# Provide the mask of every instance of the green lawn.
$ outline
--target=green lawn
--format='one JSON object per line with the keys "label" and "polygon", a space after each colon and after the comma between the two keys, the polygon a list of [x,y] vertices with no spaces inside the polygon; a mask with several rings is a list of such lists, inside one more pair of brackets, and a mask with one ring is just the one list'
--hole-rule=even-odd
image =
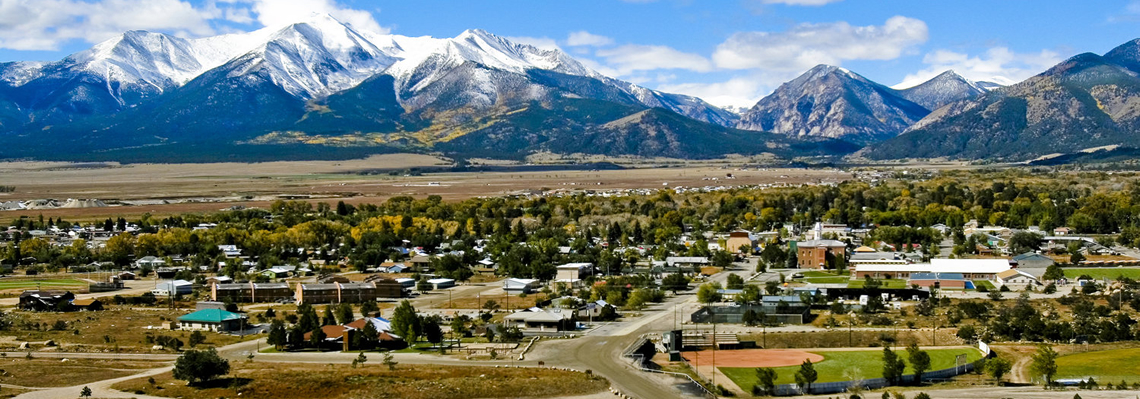
{"label": "green lawn", "polygon": [[1140,348],[1098,351],[1061,356],[1057,360],[1058,372],[1056,378],[1073,378],[1094,377],[1099,384],[1111,383],[1116,384],[1123,379],[1130,383],[1140,381],[1140,363],[1135,360],[1140,357]]}
{"label": "green lawn", "polygon": [[1064,274],[1066,278],[1075,279],[1082,275],[1087,275],[1095,279],[1099,280],[1103,279],[1114,280],[1121,276],[1127,277],[1133,279],[1140,279],[1140,268],[1105,267],[1107,268],[1064,268]]}
{"label": "green lawn", "polygon": [[[855,378],[865,379],[882,377],[882,350],[842,351],[811,351],[824,356],[824,360],[815,363],[814,367],[818,374],[818,382],[846,381]],[[958,348],[954,349],[946,349],[926,350],[931,358],[932,371],[954,367],[957,354],[966,354],[968,362],[972,362],[981,358],[980,351],[970,348]],[[752,387],[756,384],[755,368],[731,368],[723,367],[718,369],[746,392],[751,392]],[[775,368],[777,375],[777,385],[795,383],[794,374],[800,369],[800,365]],[[907,356],[904,348],[898,348],[895,352],[906,360]],[[912,374],[913,370],[908,363],[906,374]]]}
{"label": "green lawn", "polygon": [[37,285],[41,288],[80,287],[87,287],[89,283],[74,279],[44,279],[42,280],[22,280],[6,281],[0,280],[0,290],[25,289],[36,289]]}
{"label": "green lawn", "polygon": [[[900,279],[883,279],[878,281],[882,283],[881,288],[888,289],[903,289],[908,288],[907,281]],[[863,288],[866,281],[863,279],[853,279],[848,284],[847,288]]]}
{"label": "green lawn", "polygon": [[990,281],[986,280],[974,280],[973,283],[975,285],[975,289],[982,287],[984,287],[990,291],[993,291],[997,289]]}
{"label": "green lawn", "polygon": [[847,283],[849,280],[849,274],[838,274],[821,271],[812,271],[808,271],[802,272],[804,278],[799,280],[806,283],[823,284],[836,284]]}

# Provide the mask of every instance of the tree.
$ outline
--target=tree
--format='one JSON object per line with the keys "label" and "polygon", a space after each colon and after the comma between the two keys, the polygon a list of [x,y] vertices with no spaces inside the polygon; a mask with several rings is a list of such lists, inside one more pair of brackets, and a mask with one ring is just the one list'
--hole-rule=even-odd
{"label": "tree", "polygon": [[414,307],[405,299],[401,304],[394,309],[391,321],[392,331],[404,339],[409,345],[414,344],[417,340],[421,330],[419,324],[419,318]]}
{"label": "tree", "polygon": [[1056,358],[1058,357],[1058,353],[1054,351],[1051,346],[1043,344],[1039,346],[1036,352],[1031,359],[1030,370],[1036,375],[1043,376],[1045,385],[1051,385],[1053,376],[1056,374],[1057,370]]}
{"label": "tree", "polygon": [[361,304],[360,311],[363,317],[370,317],[374,315],[374,314],[380,310],[376,302],[377,301],[366,301]]}
{"label": "tree", "polygon": [[748,309],[743,313],[742,318],[742,323],[748,326],[754,326],[759,323],[759,319],[757,313],[753,309]]}
{"label": "tree", "polygon": [[732,272],[727,278],[727,286],[726,284],[727,289],[742,289],[745,283],[743,278],[736,274]]}
{"label": "tree", "polygon": [[967,324],[960,327],[956,335],[961,339],[968,342],[972,342],[977,337],[976,328],[972,325]]}
{"label": "tree", "polygon": [[395,370],[398,362],[394,361],[394,357],[390,352],[386,352],[381,363],[388,367],[389,370]]}
{"label": "tree", "polygon": [[818,374],[810,360],[804,360],[799,370],[796,372],[795,377],[796,384],[800,387],[803,393],[810,394],[811,390],[811,385],[818,379]]}
{"label": "tree", "polygon": [[361,351],[358,355],[352,362],[352,367],[355,368],[359,365],[361,365],[367,362],[367,358],[363,351]]}
{"label": "tree", "polygon": [[323,330],[323,328],[318,327],[311,332],[309,341],[311,345],[319,350],[321,350],[324,341],[327,337],[326,333]]}
{"label": "tree", "polygon": [[289,331],[287,335],[287,343],[290,348],[301,348],[304,344],[304,338],[303,338],[305,331],[300,324],[295,324]]}
{"label": "tree", "polygon": [[1014,254],[1018,254],[1035,251],[1039,249],[1043,238],[1041,235],[1026,231],[1022,231],[1013,234],[1009,240],[1009,245],[1010,249]]}
{"label": "tree", "polygon": [[287,333],[285,327],[284,322],[278,319],[274,319],[271,323],[269,330],[267,341],[267,344],[272,345],[278,350],[287,344]]}
{"label": "tree", "polygon": [[707,283],[700,286],[697,293],[697,298],[699,302],[709,304],[714,302],[718,302],[722,300],[722,295],[718,291],[722,288],[718,282],[710,282],[712,283]]}
{"label": "tree", "polygon": [[763,298],[759,287],[755,285],[745,285],[741,293],[737,295],[736,302],[740,304],[759,304]]}
{"label": "tree", "polygon": [[359,333],[354,336],[353,346],[359,349],[371,349],[377,345],[379,338],[379,332],[373,323],[368,320],[361,329]]}
{"label": "tree", "polygon": [[173,377],[177,379],[188,381],[189,385],[199,384],[229,373],[230,369],[229,361],[219,356],[215,349],[212,348],[207,350],[190,350],[184,353],[177,359],[173,369]]}
{"label": "tree", "polygon": [[347,303],[342,303],[337,306],[335,314],[337,320],[339,324],[347,324],[355,320],[352,305]]}
{"label": "tree", "polygon": [[986,361],[986,370],[993,379],[1000,381],[1004,375],[1012,370],[1012,363],[1007,359],[1001,357],[997,357]]}
{"label": "tree", "polygon": [[798,268],[798,259],[797,255],[795,251],[788,251],[785,262],[785,268],[791,269]]}
{"label": "tree", "polygon": [[87,386],[84,386],[81,391],[80,393],[80,397],[87,398],[91,397],[93,393],[92,394],[92,390]]}
{"label": "tree", "polygon": [[892,385],[896,385],[901,381],[906,365],[904,360],[902,359],[888,347],[884,347],[883,354],[883,378],[887,380],[888,384]]}
{"label": "tree", "polygon": [[422,331],[426,339],[431,343],[436,345],[440,345],[440,351],[443,352],[442,340],[443,334],[439,324],[440,320],[437,316],[430,316],[428,317],[423,317],[420,322]]}
{"label": "tree", "polygon": [[1043,275],[1042,274],[1042,279],[1049,281],[1056,281],[1060,280],[1064,278],[1064,274],[1063,270],[1059,265],[1055,264],[1050,264],[1046,269]]}
{"label": "tree", "polygon": [[758,368],[755,370],[757,378],[757,384],[753,386],[753,395],[760,396],[770,396],[775,394],[777,375],[776,371],[771,368]]}
{"label": "tree", "polygon": [[662,289],[671,291],[675,294],[679,291],[688,289],[689,279],[681,273],[675,273],[665,276],[662,280]]}
{"label": "tree", "polygon": [[426,276],[425,278],[421,278],[416,284],[416,290],[422,293],[428,291],[432,289],[432,285],[427,281]]}
{"label": "tree", "polygon": [[337,321],[332,311],[332,305],[327,305],[329,306],[325,306],[321,323],[322,326],[336,325]]}
{"label": "tree", "polygon": [[193,348],[200,344],[205,342],[206,338],[204,334],[200,331],[193,331],[189,336],[188,341],[188,345]]}
{"label": "tree", "polygon": [[921,385],[922,381],[922,375],[931,368],[931,359],[928,353],[919,349],[918,345],[916,343],[912,343],[907,349],[909,360],[914,371],[915,380],[914,381],[916,385]]}

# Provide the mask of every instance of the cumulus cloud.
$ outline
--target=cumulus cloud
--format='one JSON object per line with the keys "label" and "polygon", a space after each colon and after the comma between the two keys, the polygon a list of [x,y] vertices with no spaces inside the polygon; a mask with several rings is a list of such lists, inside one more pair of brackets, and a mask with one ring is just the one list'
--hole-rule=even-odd
{"label": "cumulus cloud", "polygon": [[658,85],[657,89],[666,92],[684,94],[701,98],[711,104],[722,107],[729,107],[745,109],[753,106],[765,93],[770,84],[761,76],[737,76],[721,82],[703,83],[671,83]]}
{"label": "cumulus cloud", "polygon": [[368,11],[344,7],[332,0],[238,0],[239,3],[252,3],[251,11],[256,15],[256,20],[264,26],[281,26],[296,22],[317,13],[326,13],[340,21],[349,24],[355,29],[383,34],[389,33],[390,30],[380,25],[375,19],[372,13]]}
{"label": "cumulus cloud", "polygon": [[606,64],[620,75],[628,75],[634,72],[662,69],[681,69],[699,72],[707,72],[713,69],[712,63],[706,58],[701,55],[683,52],[667,46],[653,45],[636,45],[630,44],[608,49],[597,50],[596,55],[603,58]]}
{"label": "cumulus cloud", "polygon": [[717,47],[712,58],[718,67],[730,69],[759,69],[771,71],[802,71],[819,64],[839,64],[846,60],[888,60],[896,58],[916,45],[926,42],[928,38],[928,27],[920,20],[901,16],[890,17],[882,26],[853,26],[845,22],[810,24],[800,24],[785,32],[746,32],[736,33]]}
{"label": "cumulus cloud", "polygon": [[987,50],[984,54],[972,56],[967,54],[946,50],[936,50],[925,55],[922,62],[929,67],[908,75],[895,87],[900,88],[911,87],[930,79],[947,70],[953,70],[961,76],[977,81],[992,81],[996,83],[1007,84],[1015,83],[1040,73],[1062,61],[1062,56],[1055,51],[1045,50],[1035,53],[1017,53],[1005,47],[995,47]]}
{"label": "cumulus cloud", "polygon": [[544,37],[511,36],[505,38],[516,43],[530,45],[543,50],[561,50],[556,40],[550,38]]}
{"label": "cumulus cloud", "polygon": [[188,2],[177,0],[108,0],[92,2],[73,0],[0,0],[0,48],[19,50],[57,50],[61,44],[73,40],[79,40],[94,43],[108,39],[128,30],[157,30],[192,36],[199,36],[215,34],[208,20],[219,15],[217,7],[196,8]]}
{"label": "cumulus cloud", "polygon": [[75,40],[96,43],[112,38],[128,30],[143,30],[171,33],[179,36],[192,37],[208,36],[220,33],[215,23],[223,21],[241,24],[258,24],[266,26],[283,25],[301,20],[315,13],[327,13],[357,29],[383,33],[389,32],[377,22],[370,12],[340,6],[334,0],[208,0],[198,6],[183,0],[0,0],[0,48],[19,50],[57,50],[65,43]]}
{"label": "cumulus cloud", "polygon": [[605,36],[593,34],[586,31],[579,31],[570,33],[566,41],[567,45],[572,46],[593,46],[597,47],[610,45],[614,43],[613,39]]}

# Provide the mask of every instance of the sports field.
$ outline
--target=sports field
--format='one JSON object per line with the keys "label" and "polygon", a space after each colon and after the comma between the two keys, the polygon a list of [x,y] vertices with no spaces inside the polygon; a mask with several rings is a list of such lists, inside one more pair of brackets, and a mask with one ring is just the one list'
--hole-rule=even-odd
{"label": "sports field", "polygon": [[818,271],[803,271],[804,278],[801,281],[814,284],[839,284],[846,283],[850,280],[849,275],[843,274],[844,275],[839,275],[831,273]]}
{"label": "sports field", "polygon": [[1133,279],[1140,279],[1140,268],[1131,268],[1110,267],[1106,268],[1064,268],[1064,274],[1066,278],[1075,279],[1083,275],[1088,275],[1094,279],[1101,280],[1101,279],[1114,280],[1121,276]]}
{"label": "sports field", "polygon": [[1074,378],[1093,377],[1100,384],[1111,383],[1115,384],[1123,380],[1129,383],[1140,382],[1140,363],[1135,360],[1140,357],[1140,348],[1132,348],[1130,349],[1123,349],[1087,352],[1063,356],[1057,358],[1058,373],[1056,378]]}
{"label": "sports field", "polygon": [[89,283],[74,279],[53,279],[31,280],[23,279],[25,280],[0,280],[0,291],[9,290],[20,290],[37,289],[38,286],[41,289],[83,288],[87,287]]}
{"label": "sports field", "polygon": [[[846,350],[810,350],[805,353],[822,356],[822,360],[813,364],[818,374],[817,383],[876,378],[882,377],[882,349],[860,349]],[[980,351],[970,347],[959,347],[944,349],[926,349],[931,358],[931,370],[938,370],[954,367],[957,354],[966,354],[968,363],[982,358]],[[764,365],[738,365],[734,367],[718,367],[721,373],[728,377],[744,391],[748,393],[757,382],[755,369]],[[777,374],[777,384],[789,384],[795,382],[794,375],[800,368],[801,359],[796,365],[773,368]],[[892,349],[903,358],[908,358],[904,348]],[[756,350],[755,359],[762,361],[764,350]],[[734,351],[719,351],[717,360],[719,366],[721,354]],[[905,374],[912,374],[913,370],[908,363]]]}

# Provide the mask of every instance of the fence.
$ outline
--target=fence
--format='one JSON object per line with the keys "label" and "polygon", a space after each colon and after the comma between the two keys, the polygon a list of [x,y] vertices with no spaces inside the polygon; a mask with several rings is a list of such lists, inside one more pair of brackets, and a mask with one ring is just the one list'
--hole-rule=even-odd
{"label": "fence", "polygon": [[[831,394],[847,392],[851,387],[860,385],[866,390],[878,389],[889,386],[885,378],[875,378],[858,381],[847,381],[820,383],[811,384],[810,394]],[[923,373],[923,381],[947,379],[974,371],[974,363],[966,363],[965,365],[939,370]],[[776,396],[789,396],[807,394],[802,392],[797,384],[783,384],[776,386]],[[911,374],[902,376],[900,383],[906,384],[913,383],[915,376]]]}
{"label": "fence", "polygon": [[[716,398],[717,396],[706,388],[705,385],[697,381],[687,374],[665,371],[648,367],[650,364],[649,358],[642,352],[646,346],[654,347],[652,352],[656,354],[656,350],[649,338],[652,334],[644,334],[628,348],[623,351],[623,357],[630,358],[633,362],[634,366],[643,372],[647,372],[670,375],[688,380],[702,391],[705,396],[711,398]],[[688,365],[688,361],[683,358],[681,359]]]}

